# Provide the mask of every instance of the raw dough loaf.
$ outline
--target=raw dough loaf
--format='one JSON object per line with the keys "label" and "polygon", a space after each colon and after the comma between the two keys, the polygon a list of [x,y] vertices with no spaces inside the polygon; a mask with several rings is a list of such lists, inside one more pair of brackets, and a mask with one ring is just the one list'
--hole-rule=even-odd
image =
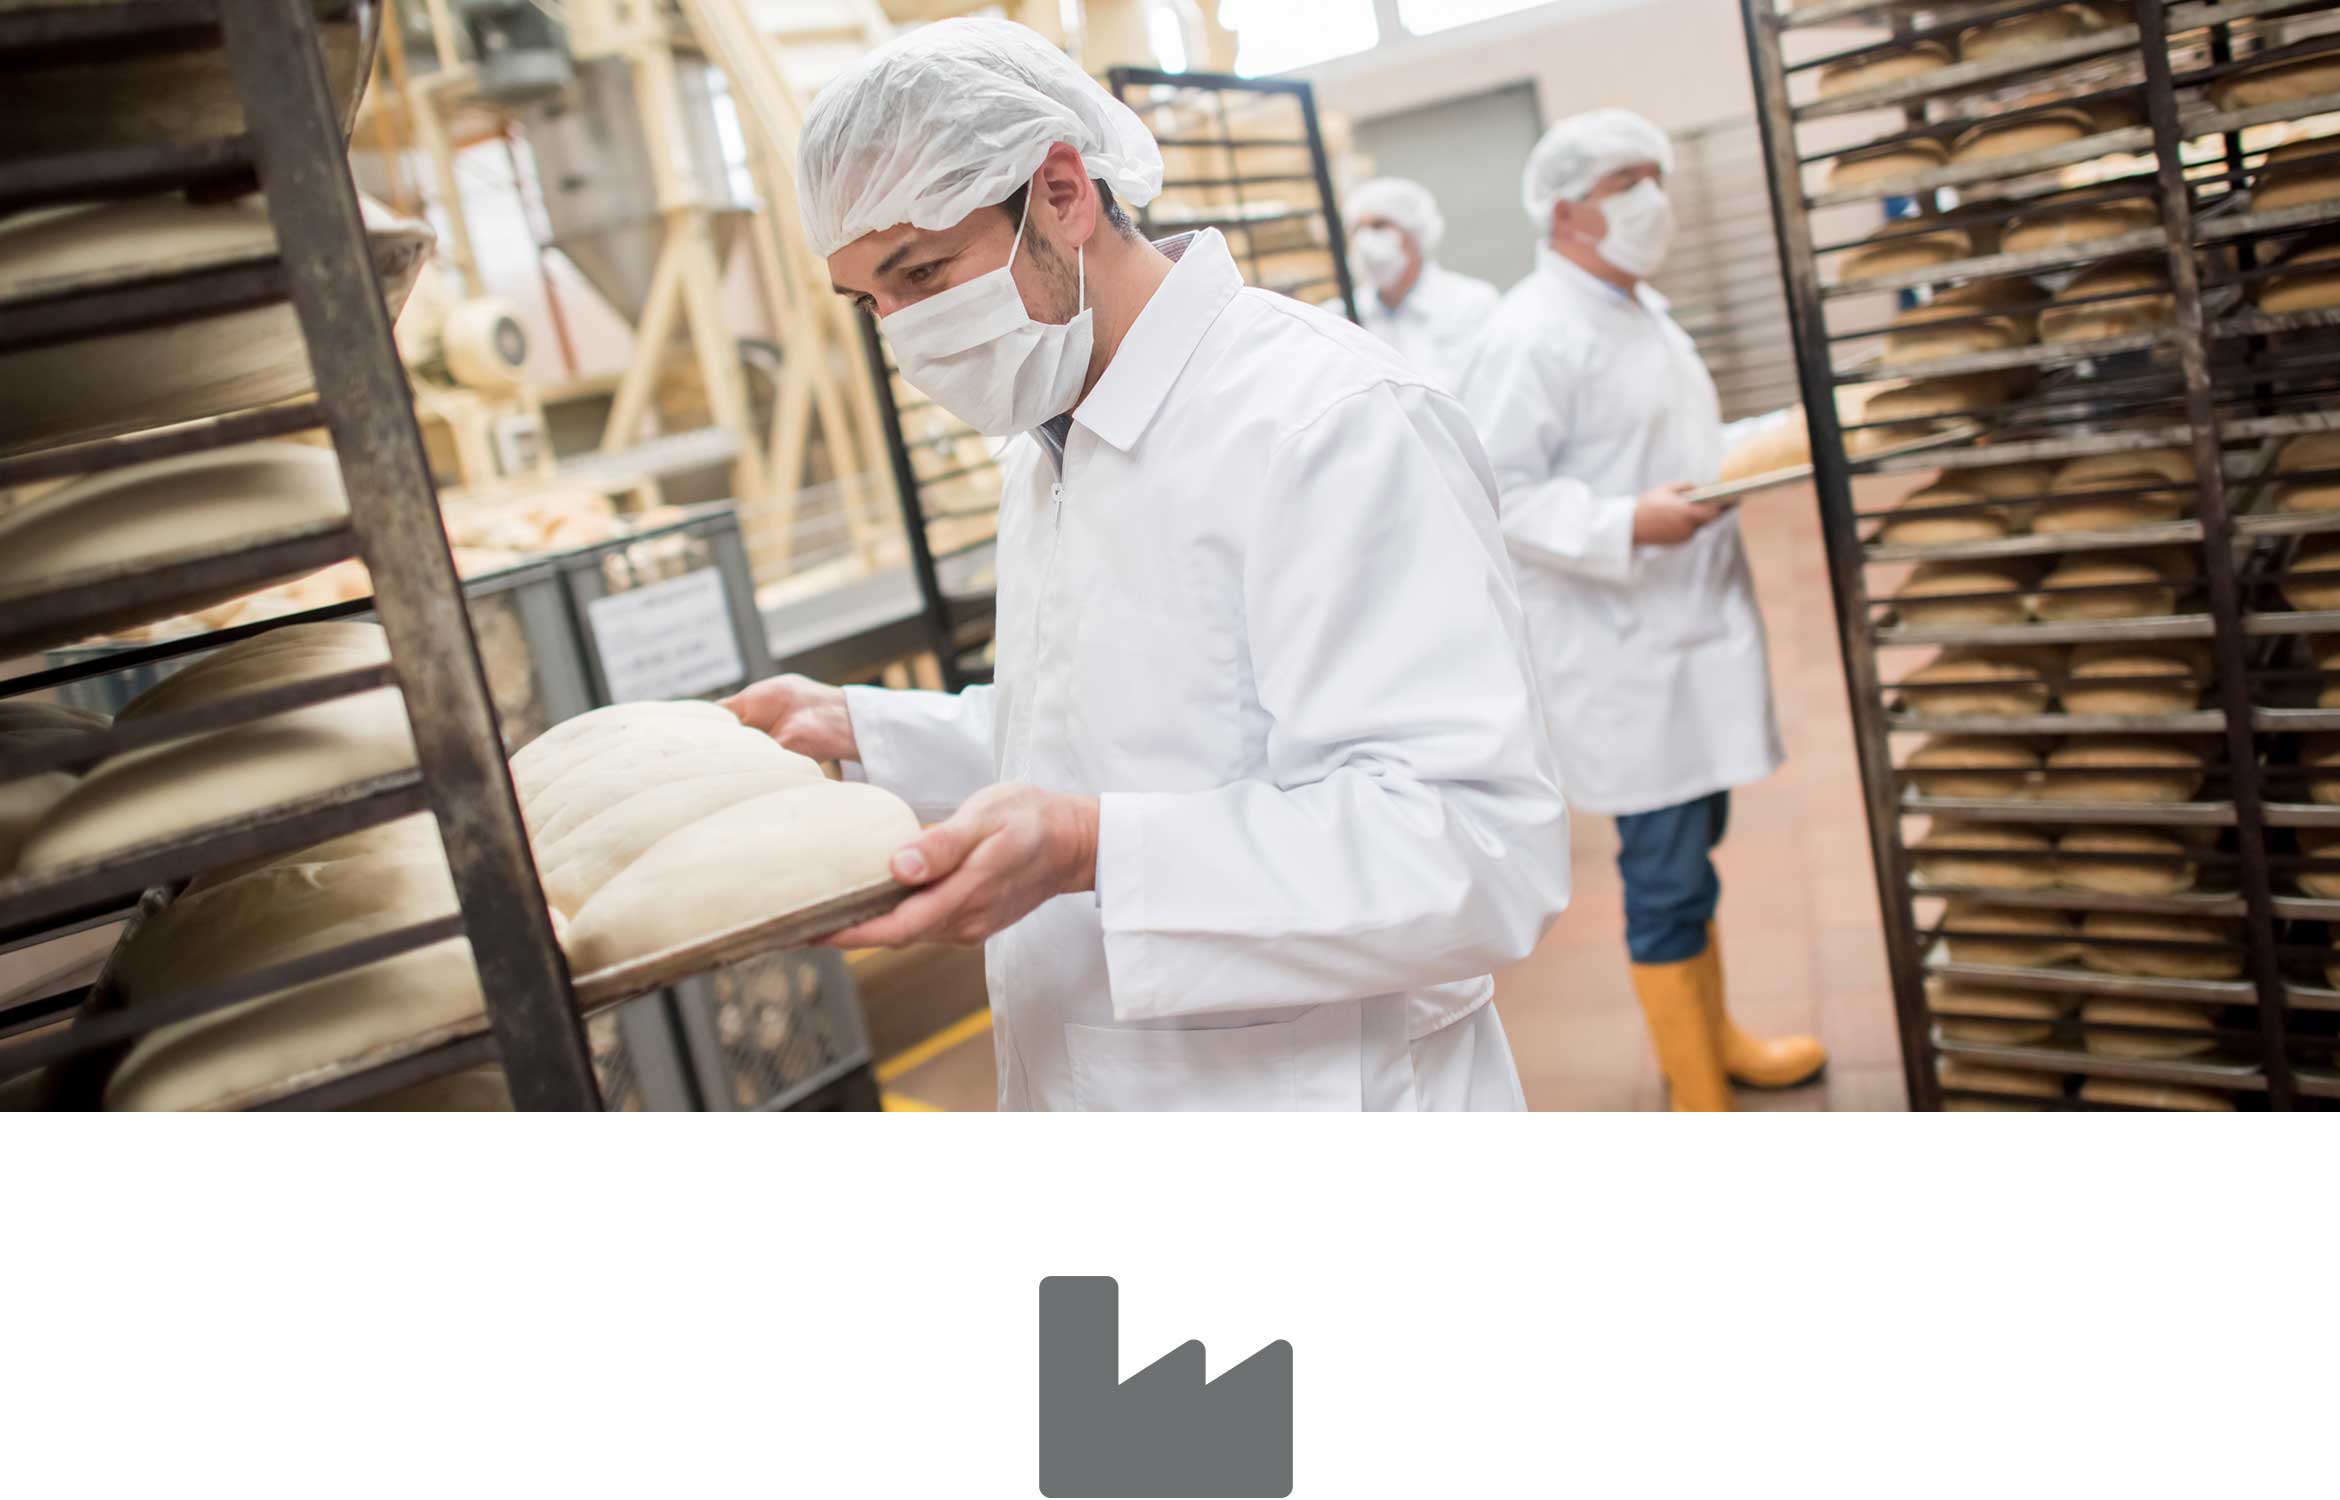
{"label": "raw dough loaf", "polygon": [[[49,703],[0,699],[0,760],[13,753],[69,742],[94,740],[109,723],[103,716]],[[56,769],[0,782],[0,877],[8,874],[29,831],[77,785],[81,777],[72,769]]]}
{"label": "raw dough loaf", "polygon": [[1983,736],[1935,736],[1924,741],[1904,759],[1904,770],[1921,792],[1930,797],[1967,798],[2016,798],[2028,795],[2028,779],[2040,766],[2039,752],[2030,742],[2015,738]]}
{"label": "raw dough loaf", "polygon": [[2191,505],[2196,477],[2191,455],[2177,448],[2085,456],[2069,461],[2057,469],[2050,495],[2086,495],[2086,499],[2042,505],[2034,526],[2042,533],[2086,532],[2165,523],[2180,519]]}
{"label": "raw dough loaf", "polygon": [[[2082,934],[2093,941],[2079,954],[2083,966],[2101,973],[2156,978],[2211,981],[2240,978],[2244,970],[2244,960],[2233,925],[2220,919],[2110,911],[2090,912],[2083,923]],[[2199,949],[2175,949],[2131,945],[2159,941],[2218,945]]]}
{"label": "raw dough loaf", "polygon": [[[414,748],[399,691],[386,687],[219,730],[125,752],[103,761],[33,829],[22,850],[21,867],[29,871],[52,870],[412,766]],[[388,657],[378,626],[338,622],[325,626],[295,626],[228,647],[171,677],[126,706],[119,718],[128,721],[190,703],[210,701],[380,662]]]}
{"label": "raw dough loaf", "polygon": [[597,709],[557,724],[513,754],[509,763],[514,785],[523,808],[576,759],[594,755],[594,743],[606,734],[653,736],[668,728],[687,736],[695,729],[742,727],[734,715],[717,705],[694,701],[666,702],[631,703]]}
{"label": "raw dough loaf", "polygon": [[573,916],[569,950],[579,971],[590,971],[831,899],[885,880],[891,855],[918,834],[917,819],[898,798],[867,784],[822,782],[756,798],[668,835],[608,882]]}
{"label": "raw dough loaf", "polygon": [[[116,1109],[196,1109],[236,1105],[257,1095],[288,1090],[337,1068],[379,1062],[472,1024],[482,1015],[483,999],[467,942],[458,937],[159,1029],[136,1042],[107,1088],[106,1104]],[[272,865],[205,891],[189,893],[151,919],[117,954],[117,976],[130,1006],[159,1002],[185,990],[447,915],[457,908],[446,866],[435,857],[384,855],[321,863]]]}
{"label": "raw dough loaf", "polygon": [[[682,775],[661,784],[643,784],[639,777],[627,777],[628,784],[604,784],[592,801],[599,810],[567,821],[563,832],[536,840],[536,859],[547,896],[555,908],[573,917],[606,884],[660,841],[676,831],[767,794],[823,782],[817,764],[779,748],[766,737],[759,736],[778,753],[771,763],[753,770]],[[572,777],[560,782],[557,792],[582,778]]]}
{"label": "raw dough loaf", "polygon": [[1717,483],[1725,483],[1807,465],[1811,462],[1809,432],[1803,408],[1799,405],[1790,410],[1780,421],[1763,429],[1735,446],[1724,456],[1716,477]]}
{"label": "raw dough loaf", "polygon": [[1937,977],[1928,984],[1927,1002],[1944,1039],[1981,1045],[2027,1046],[2043,1044],[2052,1038],[2055,1026],[2070,1007],[2060,998],[2018,990]]}
{"label": "raw dough loaf", "polygon": [[[2307,433],[2290,439],[2279,452],[2275,470],[2280,474],[2340,470],[2340,432]],[[2328,477],[2284,483],[2275,488],[2274,502],[2277,509],[2296,512],[2340,510],[2340,477]]]}
{"label": "raw dough loaf", "polygon": [[1950,150],[1942,141],[1926,137],[1866,148],[1838,157],[1828,172],[1827,187],[1832,191],[1888,184],[1948,165]]}
{"label": "raw dough loaf", "polygon": [[2108,202],[2051,206],[2024,213],[2012,220],[2002,236],[2002,250],[2018,253],[2087,245],[2096,241],[2159,227],[2159,216],[2148,201],[2117,200]]}
{"label": "raw dough loaf", "polygon": [[1898,686],[1908,711],[1919,717],[2012,716],[2044,712],[2051,698],[2051,681],[2038,665],[2017,655],[1953,648],[1937,655],[1931,662],[1904,678]]}
{"label": "raw dough loaf", "polygon": [[2289,571],[2291,575],[2279,585],[2283,596],[2294,610],[2313,611],[2340,609],[2340,536],[2313,535],[2303,538]]}
{"label": "raw dough loaf", "polygon": [[2024,1069],[1985,1066],[1954,1058],[1941,1058],[1937,1065],[1937,1077],[1943,1089],[2012,1095],[2030,1098],[2053,1098],[2061,1096],[2063,1089],[2061,1076]]}
{"label": "raw dough loaf", "polygon": [[2045,833],[2020,825],[1997,825],[1938,819],[1912,848],[1913,866],[1928,883],[1939,886],[1967,886],[2017,890],[2045,889],[2055,884],[2054,865],[2045,857],[2052,847]]}
{"label": "raw dough loaf", "polygon": [[2300,828],[2297,834],[2302,854],[2312,859],[2337,862],[2323,867],[2302,867],[2295,876],[2300,890],[2310,895],[2328,899],[2340,899],[2340,830],[2317,828]]}
{"label": "raw dough loaf", "polygon": [[1876,392],[1863,407],[1862,422],[1906,424],[1887,430],[1893,443],[1936,432],[1943,421],[1991,411],[2005,402],[2010,392],[2009,379],[2002,371],[1920,380]]}
{"label": "raw dough loaf", "polygon": [[[2013,530],[2006,507],[1992,507],[1987,496],[1961,486],[1954,480],[1940,480],[1909,495],[1897,505],[1877,536],[1878,543],[1897,546],[1950,544],[1999,539]],[[1953,508],[1953,514],[1927,514]]]}
{"label": "raw dough loaf", "polygon": [[2212,102],[2221,110],[2238,110],[2264,105],[2294,102],[2340,91],[2340,52],[2325,52],[2246,69],[2215,82],[2211,89]]}
{"label": "raw dough loaf", "polygon": [[[2025,591],[2034,578],[2029,568],[2010,563],[1970,561],[1921,562],[1893,595],[1894,608],[1904,626],[1932,629],[2021,623],[2029,616]],[[1976,595],[1973,599],[1949,596]]]}
{"label": "raw dough loaf", "polygon": [[1818,96],[1827,99],[1933,73],[1956,63],[1956,55],[1948,45],[1934,41],[1919,41],[1899,50],[1828,64],[1820,70]]}
{"label": "raw dough loaf", "polygon": [[1893,220],[1870,239],[1844,252],[1836,270],[1841,282],[1851,282],[1945,265],[1978,254],[1974,235],[1966,228],[1947,227],[1920,233],[1910,231],[1924,220]]}
{"label": "raw dough loaf", "polygon": [[2070,888],[2119,895],[2174,895],[2193,889],[2199,875],[2186,843],[2158,829],[2135,827],[2084,827],[2068,830],[2056,841],[2056,873],[2060,883]]}
{"label": "raw dough loaf", "polygon": [[2329,309],[2340,305],[2340,263],[2340,245],[2325,245],[2291,258],[2277,274],[2270,275],[2258,293],[2257,302],[2262,311],[2273,315]]}
{"label": "raw dough loaf", "polygon": [[[0,599],[28,594],[93,568],[140,564],[197,547],[227,553],[284,531],[347,520],[348,509],[334,452],[296,442],[265,442],[133,465],[75,481],[0,514]],[[158,601],[141,619],[157,619],[219,604],[250,591],[252,583],[241,581],[226,588],[197,590]]]}
{"label": "raw dough loaf", "polygon": [[2113,262],[2091,268],[2066,286],[2040,318],[2040,338],[2047,343],[2074,343],[2146,333],[2166,327],[2174,318],[2175,304],[2164,265],[2142,259]]}
{"label": "raw dough loaf", "polygon": [[2340,141],[2318,138],[2280,147],[2269,153],[2254,186],[2251,206],[2254,211],[2267,212],[2325,202],[2340,197]]}
{"label": "raw dough loaf", "polygon": [[2124,24],[2129,20],[2120,6],[2080,2],[1988,22],[1962,30],[1958,39],[1961,58],[1968,61],[2013,58]]}
{"label": "raw dough loaf", "polygon": [[2055,909],[1996,906],[1959,898],[1946,902],[1944,939],[1950,959],[1955,963],[2003,967],[2051,967],[2068,962],[2079,954],[2079,944],[2073,941],[2079,930],[2070,913]]}
{"label": "raw dough loaf", "polygon": [[2077,714],[2144,715],[2185,713],[2197,707],[2203,687],[2199,658],[2172,647],[2122,642],[2087,643],[2074,648],[2062,698],[2067,711]]}
{"label": "raw dough loaf", "polygon": [[2162,570],[2151,562],[2132,556],[2077,554],[2066,559],[2043,582],[2032,609],[2039,619],[2047,621],[2110,620],[2168,615],[2174,611],[2179,593]]}
{"label": "raw dough loaf", "polygon": [[[2203,785],[2203,752],[2177,739],[2103,735],[2077,736],[2047,756],[2041,799],[2054,802],[2178,803],[2190,799]],[[2081,772],[2121,767],[2115,774],[2060,775],[2056,772]]]}
{"label": "raw dough loaf", "polygon": [[[2146,1060],[2172,1060],[2209,1053],[2217,1047],[2212,1019],[2199,1010],[2177,1005],[2118,1000],[2097,1000],[2086,1003],[2081,1012],[2083,1046],[2096,1055]],[[2156,1034],[2098,1029],[2113,1027],[2153,1027]]]}
{"label": "raw dough loaf", "polygon": [[2218,1112],[2233,1112],[2236,1107],[2231,1098],[2211,1091],[2180,1086],[2124,1080],[2093,1078],[2083,1083],[2078,1097],[2085,1103],[2137,1109]]}
{"label": "raw dough loaf", "polygon": [[2086,112],[2074,109],[2052,111],[2011,120],[1984,122],[1961,133],[1954,144],[1952,159],[1958,164],[2004,159],[2087,138],[2096,132],[2095,124]]}
{"label": "raw dough loaf", "polygon": [[2310,768],[2332,768],[2330,776],[2310,776],[2305,782],[2308,797],[2313,802],[2326,805],[2340,805],[2340,735],[2319,734],[2302,737],[2300,750],[2300,765]]}

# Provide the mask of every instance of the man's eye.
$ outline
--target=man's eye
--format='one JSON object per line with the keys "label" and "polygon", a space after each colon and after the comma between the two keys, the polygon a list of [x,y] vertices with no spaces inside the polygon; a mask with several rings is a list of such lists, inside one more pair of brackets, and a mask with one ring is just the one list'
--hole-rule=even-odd
{"label": "man's eye", "polygon": [[932,279],[937,269],[936,263],[926,263],[911,267],[904,272],[904,278],[911,286],[922,286]]}

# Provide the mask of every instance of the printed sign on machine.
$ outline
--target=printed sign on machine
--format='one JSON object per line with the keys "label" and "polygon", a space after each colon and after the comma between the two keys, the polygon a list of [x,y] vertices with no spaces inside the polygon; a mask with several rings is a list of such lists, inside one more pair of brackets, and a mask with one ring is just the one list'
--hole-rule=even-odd
{"label": "printed sign on machine", "polygon": [[737,685],[745,674],[720,571],[709,567],[641,588],[591,601],[586,607],[611,702],[687,697]]}

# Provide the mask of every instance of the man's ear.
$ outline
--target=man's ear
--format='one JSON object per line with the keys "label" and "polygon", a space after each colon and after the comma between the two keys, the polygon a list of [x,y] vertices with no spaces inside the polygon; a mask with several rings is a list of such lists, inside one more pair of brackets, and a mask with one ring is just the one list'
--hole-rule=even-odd
{"label": "man's ear", "polygon": [[1060,240],[1074,246],[1083,246],[1095,231],[1100,217],[1097,196],[1076,148],[1061,142],[1051,147],[1037,175],[1039,199],[1055,222]]}

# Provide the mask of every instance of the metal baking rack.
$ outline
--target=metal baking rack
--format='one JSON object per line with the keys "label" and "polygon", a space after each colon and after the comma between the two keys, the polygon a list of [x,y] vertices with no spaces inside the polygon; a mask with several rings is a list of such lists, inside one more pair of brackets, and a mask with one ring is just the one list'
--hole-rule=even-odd
{"label": "metal baking rack", "polygon": [[[2335,238],[2340,196],[2266,211],[2251,202],[2285,123],[2340,109],[2340,93],[2229,109],[2222,84],[2245,69],[2340,48],[2340,36],[2301,36],[2295,21],[2336,10],[2299,0],[2137,1],[2135,23],[1821,99],[1813,85],[1823,67],[1957,38],[1967,26],[2052,10],[2052,4],[1824,0],[1779,13],[1772,0],[1744,0],[1744,14],[1859,749],[1910,1099],[1919,1109],[1984,1096],[2077,1108],[2084,1080],[2111,1079],[2209,1091],[2244,1108],[2324,1108],[2340,1098],[2340,997],[2329,981],[2340,902],[2296,887],[2301,873],[2323,872],[2340,890],[2340,804],[2313,801],[2302,736],[2340,731],[2340,608],[2299,608],[2301,550],[2340,528],[2340,511],[2284,511],[2274,499],[2280,483],[2335,482],[2340,465],[2277,471],[2285,440],[2340,426],[2340,317],[2325,309],[2269,314],[2255,300],[2297,250]],[[2073,715],[2053,695],[2034,712],[1961,717],[1916,712],[1894,683],[1927,659],[1917,648],[2056,649],[2098,642],[2207,643],[2201,699],[2180,713]],[[1875,358],[1898,297],[2023,276],[2042,288],[2020,312],[2033,317],[2088,266],[2145,259],[2167,273],[2167,319],[2074,344],[2030,342],[1926,358]],[[2054,500],[2157,498],[2165,515],[2149,525],[2055,534],[2029,529],[2038,498],[1980,500],[1923,514],[2004,517],[2003,534],[1935,545],[1880,537],[1894,504],[1925,475],[2036,462],[2159,448],[2186,451],[2193,483],[2102,481]],[[1934,819],[2044,831],[2098,825],[2160,830],[2186,841],[2193,886],[2149,895],[2088,890],[1968,865],[1962,873],[2006,880],[2001,888],[1921,879],[1918,837]],[[2203,750],[2200,787],[2182,801],[2066,800],[2124,767],[2050,768],[1980,788],[2013,796],[1929,796],[1899,761],[1903,751],[1931,736],[2012,737],[2043,747],[2181,738]],[[1928,1003],[1929,980],[2073,999],[2147,1002],[2209,1013],[2215,1030],[2156,1038],[2154,1026],[2063,1016],[2039,1045],[1990,1045],[1943,1035]],[[1834,161],[1884,141],[1953,141],[1974,124],[2079,103],[2117,103],[2134,111],[2093,135],[1991,160],[1953,160],[1851,186],[1829,181]],[[1921,453],[1862,456],[1880,426],[1839,415],[1834,395],[1845,384],[1975,377],[1981,438]],[[2183,551],[2174,612],[2144,617],[2042,620],[2037,601],[2090,590],[2039,583],[2064,558],[2143,548]],[[1904,619],[1893,601],[1912,565],[1953,562],[2022,569],[1975,588],[2009,618],[1982,626]],[[2165,924],[2161,936],[2003,932],[1996,957],[2040,955],[2035,963],[1960,963],[1949,952],[1974,938],[1974,908]],[[1999,249],[1998,230],[2046,207],[2149,206],[2088,241]],[[1840,272],[1848,251],[1947,228],[1969,232],[1934,263],[1856,276]],[[1922,214],[1851,233],[1848,205],[1914,196]],[[2121,974],[2142,951],[2146,969],[2223,973],[2215,980]],[[2031,847],[1982,859],[2060,858]]]}
{"label": "metal baking rack", "polygon": [[[464,934],[487,996],[484,1019],[235,1100],[250,1107],[333,1107],[485,1062],[499,1063],[520,1108],[592,1108],[599,1104],[572,990],[528,852],[480,659],[466,617],[343,149],[353,99],[335,100],[320,54],[320,24],[356,20],[370,48],[377,13],[368,0],[144,0],[103,6],[57,4],[0,12],[0,71],[153,53],[222,58],[241,110],[240,131],[216,140],[163,139],[54,156],[0,158],[0,211],[163,191],[262,192],[282,252],[260,261],[155,278],[117,299],[64,298],[8,325],[0,339],[52,343],[288,300],[297,316],[318,394],[277,408],[221,414],[159,430],[0,460],[0,486],[85,473],[323,426],[339,455],[351,519],[246,548],[201,548],[137,569],[103,569],[0,604],[0,655],[154,617],[168,600],[360,556],[373,576],[375,598],[292,618],[339,618],[371,607],[389,637],[393,666],[244,696],[148,724],[121,724],[87,749],[91,758],[179,732],[215,729],[394,682],[403,694],[418,749],[416,767],[130,848],[78,867],[0,878],[0,941],[15,946],[126,917],[131,927],[168,903],[187,877],[228,863],[290,851],[429,807],[437,815],[461,912],[180,994],[163,1004],[121,1009],[107,973],[87,987],[31,998],[0,1019],[0,1078],[43,1069],[46,1103],[67,1108],[95,1104],[112,1062],[138,1033]],[[39,691],[123,665],[119,655],[0,682],[0,697]],[[283,622],[183,639],[136,655],[159,661],[244,639]],[[50,763],[38,753],[13,757],[0,776]]]}

